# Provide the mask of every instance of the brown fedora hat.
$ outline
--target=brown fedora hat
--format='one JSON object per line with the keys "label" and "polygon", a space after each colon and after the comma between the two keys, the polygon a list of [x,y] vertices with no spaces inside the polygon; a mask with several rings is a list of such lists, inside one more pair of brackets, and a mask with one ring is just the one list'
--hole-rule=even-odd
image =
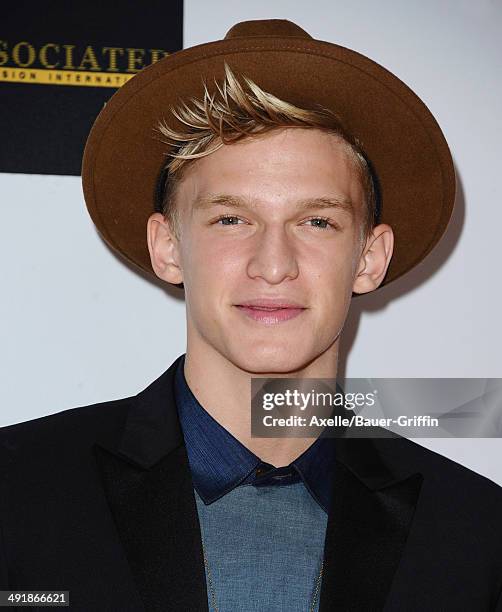
{"label": "brown fedora hat", "polygon": [[159,175],[167,160],[167,146],[160,141],[154,129],[161,119],[176,127],[180,126],[168,110],[183,100],[203,96],[205,81],[210,92],[215,79],[223,79],[225,61],[235,73],[249,77],[263,89],[297,106],[312,108],[322,105],[335,111],[348,129],[360,142],[377,178],[380,195],[380,222],[391,224],[395,234],[394,254],[383,284],[387,284],[410,270],[428,254],[441,238],[451,217],[455,196],[455,175],[450,151],[440,128],[428,108],[405,84],[389,71],[361,54],[338,45],[314,39],[300,27],[288,20],[257,20],[238,23],[230,29],[223,40],[200,45],[174,53],[143,69],[113,95],[94,122],[85,148],[82,171],[84,196],[91,217],[103,239],[130,262],[153,275],[146,239],[147,218],[155,211]]}

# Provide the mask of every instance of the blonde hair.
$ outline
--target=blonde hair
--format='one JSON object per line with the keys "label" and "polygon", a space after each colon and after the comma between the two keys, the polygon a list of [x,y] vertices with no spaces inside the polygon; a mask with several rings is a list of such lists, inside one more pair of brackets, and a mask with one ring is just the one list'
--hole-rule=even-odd
{"label": "blonde hair", "polygon": [[179,217],[175,199],[176,189],[190,163],[247,136],[265,133],[275,129],[290,127],[315,128],[339,137],[346,144],[358,170],[364,193],[365,215],[362,231],[362,237],[366,236],[376,222],[377,216],[377,205],[376,184],[369,164],[358,141],[344,129],[341,121],[333,111],[319,106],[317,110],[301,108],[283,100],[260,88],[254,81],[242,75],[247,87],[243,86],[225,61],[225,76],[221,84],[215,80],[216,91],[210,94],[204,81],[204,99],[190,98],[191,105],[183,101],[177,108],[170,106],[170,112],[188,129],[176,132],[164,119],[158,123],[157,130],[167,139],[162,141],[172,148],[166,155],[173,158],[165,165],[161,187],[160,211],[171,224],[175,234],[179,236]]}

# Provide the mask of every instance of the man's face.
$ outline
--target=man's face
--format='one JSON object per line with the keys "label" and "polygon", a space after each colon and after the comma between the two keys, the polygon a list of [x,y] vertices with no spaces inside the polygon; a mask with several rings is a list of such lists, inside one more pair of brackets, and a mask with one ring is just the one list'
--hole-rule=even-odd
{"label": "man's face", "polygon": [[288,128],[226,146],[192,164],[179,186],[176,198],[180,213],[180,239],[177,249],[185,289],[189,351],[215,351],[241,369],[255,373],[285,373],[300,370],[330,350],[335,351],[338,338],[347,314],[362,249],[363,192],[355,165],[345,145],[333,136],[314,129]]}

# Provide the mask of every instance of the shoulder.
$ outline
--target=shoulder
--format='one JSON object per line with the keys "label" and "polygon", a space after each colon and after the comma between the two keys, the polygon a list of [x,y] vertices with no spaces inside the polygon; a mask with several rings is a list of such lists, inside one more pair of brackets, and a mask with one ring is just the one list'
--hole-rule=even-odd
{"label": "shoulder", "polygon": [[126,418],[129,408],[136,397],[132,396],[124,398],[83,406],[67,409],[56,413],[0,428],[0,451],[3,467],[7,468],[26,461],[33,465],[34,461],[38,459],[45,463],[50,462],[51,456],[57,454],[60,460],[62,453],[66,452],[70,454],[83,446],[87,447],[94,441],[103,437],[108,438],[119,432]]}
{"label": "shoulder", "polygon": [[[459,463],[406,438],[382,438],[374,441],[386,464],[397,473],[420,473],[423,477],[422,491],[420,497],[422,505],[430,510],[437,520],[448,517],[452,520],[454,516],[468,528],[469,523],[483,524],[488,532],[497,533],[501,539],[500,518],[502,514],[502,487],[488,478],[479,474]],[[467,449],[469,440],[465,439]]]}
{"label": "shoulder", "polygon": [[[374,440],[376,447],[383,457],[385,462],[399,471],[403,470],[420,472],[430,481],[439,483],[443,486],[457,486],[462,484],[477,487],[481,490],[492,491],[494,495],[502,495],[502,487],[486,477],[479,474],[459,463],[410,439],[400,438],[383,438]],[[465,439],[467,449],[469,440]]]}

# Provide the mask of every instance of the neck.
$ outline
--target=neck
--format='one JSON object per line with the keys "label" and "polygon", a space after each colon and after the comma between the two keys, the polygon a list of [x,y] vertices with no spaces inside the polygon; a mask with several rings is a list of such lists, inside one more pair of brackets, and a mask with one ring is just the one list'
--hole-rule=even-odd
{"label": "neck", "polygon": [[338,359],[338,338],[333,345],[315,360],[302,368],[291,372],[276,374],[277,373],[257,374],[241,369],[205,343],[197,345],[196,349],[188,343],[184,371],[187,382],[193,394],[208,413],[245,446],[262,460],[277,467],[285,466],[292,462],[314,442],[315,438],[286,437],[276,438],[263,438],[251,437],[250,381],[252,377],[336,378]]}

